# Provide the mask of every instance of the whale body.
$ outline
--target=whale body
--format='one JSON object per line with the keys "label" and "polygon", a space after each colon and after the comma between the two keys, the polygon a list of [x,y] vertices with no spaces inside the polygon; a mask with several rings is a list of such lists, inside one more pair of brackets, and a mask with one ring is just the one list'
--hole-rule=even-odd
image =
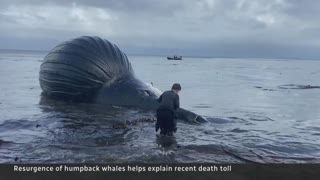
{"label": "whale body", "polygon": [[[43,91],[44,96],[64,100],[79,102],[85,102],[109,105],[122,106],[129,106],[138,107],[146,109],[156,109],[159,105],[157,100],[162,92],[150,85],[143,82],[136,77],[132,67],[126,55],[114,44],[104,39],[97,37],[83,36],[62,43],[53,48],[45,57],[40,69],[39,76],[40,85]],[[180,108],[176,112],[179,119],[198,122],[205,122],[206,120],[200,116],[184,109]]]}

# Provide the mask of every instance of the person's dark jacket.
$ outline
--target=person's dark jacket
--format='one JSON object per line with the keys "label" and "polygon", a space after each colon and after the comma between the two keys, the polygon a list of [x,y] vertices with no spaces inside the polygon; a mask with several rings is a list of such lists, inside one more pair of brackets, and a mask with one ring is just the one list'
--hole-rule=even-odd
{"label": "person's dark jacket", "polygon": [[[168,110],[172,113],[174,118],[173,121],[173,127],[175,133],[177,130],[176,123],[177,125],[176,118],[176,112],[175,114],[176,109],[180,107],[179,99],[179,95],[175,93],[175,92],[171,90],[172,91],[166,91],[159,97],[158,101],[160,104],[158,110],[159,111],[164,110]],[[157,121],[156,126],[156,132],[159,128],[159,125]]]}
{"label": "person's dark jacket", "polygon": [[180,105],[179,100],[179,95],[173,91],[172,90],[170,91],[166,91],[159,97],[158,101],[160,104],[158,109],[165,109],[172,110],[174,113],[176,109],[179,108]]}

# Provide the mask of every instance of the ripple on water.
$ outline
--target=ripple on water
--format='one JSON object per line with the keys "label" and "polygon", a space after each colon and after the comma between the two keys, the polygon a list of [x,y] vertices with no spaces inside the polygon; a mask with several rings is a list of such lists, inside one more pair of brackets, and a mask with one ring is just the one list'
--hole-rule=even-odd
{"label": "ripple on water", "polygon": [[8,144],[13,143],[12,141],[7,141],[0,139],[0,146]]}
{"label": "ripple on water", "polygon": [[0,125],[0,131],[4,131],[20,129],[25,129],[29,128],[36,127],[37,123],[36,121],[32,121],[26,120],[20,119],[22,120],[6,120],[2,123]]}
{"label": "ripple on water", "polygon": [[240,133],[250,132],[247,130],[242,129],[238,128],[233,129],[229,131],[231,132]]}
{"label": "ripple on water", "polygon": [[199,109],[206,108],[212,108],[212,106],[207,104],[199,104],[191,107],[196,108],[201,108]]}
{"label": "ripple on water", "polygon": [[255,121],[274,121],[274,120],[266,116],[259,115],[253,114],[248,114],[246,115],[248,118],[248,120]]}

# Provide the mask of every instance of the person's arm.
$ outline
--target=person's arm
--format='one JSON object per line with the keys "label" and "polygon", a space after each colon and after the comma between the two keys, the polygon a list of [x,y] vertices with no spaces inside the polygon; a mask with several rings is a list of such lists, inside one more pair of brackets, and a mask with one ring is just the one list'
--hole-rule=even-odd
{"label": "person's arm", "polygon": [[175,102],[174,100],[174,105],[175,107],[174,106],[175,110],[180,107],[179,96],[180,95],[176,95]]}
{"label": "person's arm", "polygon": [[173,121],[173,129],[175,133],[177,130],[177,118],[174,118]]}

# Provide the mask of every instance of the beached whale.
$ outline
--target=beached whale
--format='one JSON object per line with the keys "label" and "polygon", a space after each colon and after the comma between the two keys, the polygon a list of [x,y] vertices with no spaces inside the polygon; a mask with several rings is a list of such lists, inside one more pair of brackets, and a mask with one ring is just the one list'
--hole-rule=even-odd
{"label": "beached whale", "polygon": [[[58,98],[64,100],[69,100],[77,102],[84,102],[120,106],[130,106],[139,107],[147,109],[156,109],[159,104],[157,100],[162,92],[152,86],[147,84],[136,78],[130,62],[125,54],[115,45],[104,39],[97,37],[83,36],[61,43],[54,48],[45,56],[44,61],[41,65],[39,76],[40,85],[46,97]],[[177,118],[188,121],[207,122],[204,118],[196,114],[181,108],[177,110]]]}

